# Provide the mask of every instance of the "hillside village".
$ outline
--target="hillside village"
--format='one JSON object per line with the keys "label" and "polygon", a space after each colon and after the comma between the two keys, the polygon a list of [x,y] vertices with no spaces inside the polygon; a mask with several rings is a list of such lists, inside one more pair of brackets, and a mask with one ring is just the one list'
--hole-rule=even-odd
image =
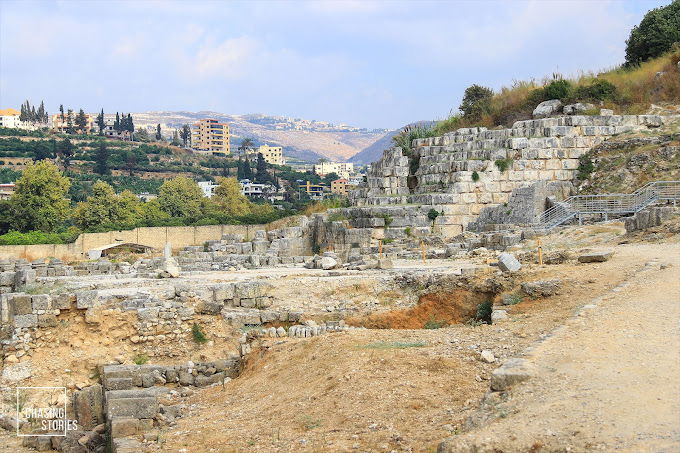
{"label": "hillside village", "polygon": [[282,143],[238,135],[225,116],[182,112],[176,117],[192,121],[160,121],[172,113],[89,113],[66,108],[53,115],[31,101],[0,113],[0,453],[42,451],[69,453],[232,452],[429,452],[446,453],[631,451],[670,452],[680,449],[680,304],[680,0],[646,13],[626,42],[626,60],[616,68],[569,77],[558,74],[496,90],[476,83],[466,87],[459,108],[441,121],[416,121],[395,133],[290,118],[253,115],[247,119],[286,132],[351,133],[384,149],[367,168],[348,162],[347,148],[304,163]]}

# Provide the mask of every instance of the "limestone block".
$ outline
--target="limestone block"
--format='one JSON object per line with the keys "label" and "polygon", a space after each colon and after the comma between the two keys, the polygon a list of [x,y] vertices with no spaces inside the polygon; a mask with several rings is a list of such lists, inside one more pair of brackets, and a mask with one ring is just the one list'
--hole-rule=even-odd
{"label": "limestone block", "polygon": [[122,417],[140,419],[152,419],[157,415],[159,407],[157,398],[153,397],[139,397],[137,398],[121,398],[107,401],[107,417]]}
{"label": "limestone block", "polygon": [[38,327],[56,327],[57,325],[57,319],[55,315],[53,314],[40,314],[36,316],[38,317],[37,324],[38,322]]}
{"label": "limestone block", "polygon": [[104,406],[103,389],[100,384],[95,384],[73,393],[73,407],[79,425],[86,430],[90,430],[105,422],[104,413]]}
{"label": "limestone block", "polygon": [[547,117],[560,111],[562,107],[561,101],[557,99],[542,101],[534,110],[532,114],[534,118],[542,118]]}
{"label": "limestone block", "polygon": [[582,263],[604,262],[609,260],[613,256],[613,252],[609,251],[602,251],[600,252],[595,252],[584,254],[578,257],[578,261]]}
{"label": "limestone block", "polygon": [[95,290],[76,291],[76,309],[85,309],[94,307],[100,303],[99,298],[99,292]]}
{"label": "limestone block", "polygon": [[10,271],[0,272],[0,286],[12,286],[14,285],[15,277],[16,272]]}
{"label": "limestone block", "polygon": [[36,314],[26,314],[22,315],[14,315],[14,324],[16,328],[29,328],[38,326],[38,318]]}
{"label": "limestone block", "polygon": [[9,303],[11,310],[14,315],[24,315],[31,314],[33,311],[31,296],[24,294],[17,294],[10,298]]}
{"label": "limestone block", "polygon": [[514,272],[519,271],[522,267],[520,263],[515,257],[515,256],[509,253],[501,253],[498,258],[498,265],[499,269],[505,272]]}
{"label": "limestone block", "polygon": [[47,310],[51,309],[50,296],[45,294],[35,295],[31,296],[32,302],[33,310]]}
{"label": "limestone block", "polygon": [[536,374],[535,367],[530,362],[525,359],[517,358],[513,358],[506,361],[503,365],[492,372],[491,385],[491,389],[495,391],[503,391],[518,383],[528,380]]}

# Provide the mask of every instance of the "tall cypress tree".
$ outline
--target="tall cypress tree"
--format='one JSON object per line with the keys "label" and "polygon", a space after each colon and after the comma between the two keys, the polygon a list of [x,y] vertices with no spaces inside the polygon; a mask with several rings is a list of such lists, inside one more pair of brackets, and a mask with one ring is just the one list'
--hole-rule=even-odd
{"label": "tall cypress tree", "polygon": [[256,181],[263,184],[270,180],[268,172],[267,174],[266,162],[263,157],[262,153],[258,153],[256,168],[257,170],[256,177]]}
{"label": "tall cypress tree", "polygon": [[101,136],[106,125],[104,117],[104,114],[103,107],[100,113],[97,117],[97,118],[96,122],[99,129],[99,133]]}
{"label": "tall cypress tree", "polygon": [[101,141],[95,155],[95,164],[94,171],[101,175],[106,175],[110,174],[109,163],[110,154],[105,142]]}
{"label": "tall cypress tree", "polygon": [[36,111],[35,106],[32,106],[30,117],[30,121],[32,122],[36,122],[38,118],[37,116],[37,112]]}
{"label": "tall cypress tree", "polygon": [[161,140],[162,138],[161,129],[161,125],[159,124],[157,124],[156,130],[156,134],[155,136],[156,140]]}
{"label": "tall cypress tree", "polygon": [[119,113],[117,111],[116,114],[116,118],[114,122],[114,127],[113,125],[114,130],[120,132],[121,130],[121,126]]}
{"label": "tall cypress tree", "polygon": [[68,108],[66,121],[67,123],[66,128],[66,132],[69,134],[74,134],[75,130],[74,127],[74,123],[73,110]]}
{"label": "tall cypress tree", "polygon": [[60,104],[59,110],[60,110],[61,119],[62,123],[65,121],[64,113],[64,109],[63,104]]}
{"label": "tall cypress tree", "polygon": [[87,119],[86,114],[85,114],[83,109],[81,108],[75,120],[75,123],[80,133],[85,133],[86,135],[89,131],[86,130],[87,124]]}
{"label": "tall cypress tree", "polygon": [[127,116],[127,130],[132,133],[134,132],[134,127],[133,120],[130,113]]}
{"label": "tall cypress tree", "polygon": [[43,101],[41,101],[41,103],[38,109],[36,121],[43,123],[47,121],[45,121],[46,114]]}

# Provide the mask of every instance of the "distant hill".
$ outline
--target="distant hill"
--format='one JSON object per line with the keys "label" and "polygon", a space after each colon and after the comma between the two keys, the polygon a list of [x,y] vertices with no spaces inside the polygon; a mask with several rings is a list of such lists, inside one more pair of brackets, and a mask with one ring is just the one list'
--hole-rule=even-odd
{"label": "distant hill", "polygon": [[311,162],[324,158],[336,161],[345,161],[369,146],[386,134],[386,129],[376,129],[372,130],[342,125],[336,125],[322,121],[264,115],[260,114],[234,115],[208,111],[195,112],[180,111],[176,112],[144,112],[132,114],[137,128],[142,127],[154,127],[160,123],[164,135],[171,136],[173,130],[180,128],[184,124],[190,124],[201,118],[214,118],[220,121],[229,123],[232,135],[231,146],[235,150],[243,137],[252,137],[257,145],[266,143],[285,147],[284,154],[292,157]]}
{"label": "distant hill", "polygon": [[349,161],[360,165],[364,165],[369,164],[377,160],[381,157],[384,150],[389,149],[392,145],[392,138],[400,132],[400,130],[394,130],[388,132],[371,145],[361,151],[350,158]]}
{"label": "distant hill", "polygon": [[364,165],[369,164],[379,159],[382,155],[383,151],[392,147],[393,145],[392,138],[400,133],[405,128],[411,126],[431,127],[436,123],[432,121],[417,121],[419,122],[412,123],[400,129],[391,131],[388,132],[375,142],[360,152],[351,157],[349,161],[360,165]]}

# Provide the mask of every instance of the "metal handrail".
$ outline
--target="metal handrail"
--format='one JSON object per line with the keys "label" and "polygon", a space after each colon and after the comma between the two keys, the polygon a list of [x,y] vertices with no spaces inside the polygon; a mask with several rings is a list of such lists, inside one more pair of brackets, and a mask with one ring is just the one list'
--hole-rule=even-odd
{"label": "metal handrail", "polygon": [[574,218],[592,214],[615,215],[633,214],[661,200],[680,200],[680,181],[655,181],[646,184],[631,194],[576,195],[557,203],[539,215],[532,227],[537,230],[543,230],[547,231]]}

